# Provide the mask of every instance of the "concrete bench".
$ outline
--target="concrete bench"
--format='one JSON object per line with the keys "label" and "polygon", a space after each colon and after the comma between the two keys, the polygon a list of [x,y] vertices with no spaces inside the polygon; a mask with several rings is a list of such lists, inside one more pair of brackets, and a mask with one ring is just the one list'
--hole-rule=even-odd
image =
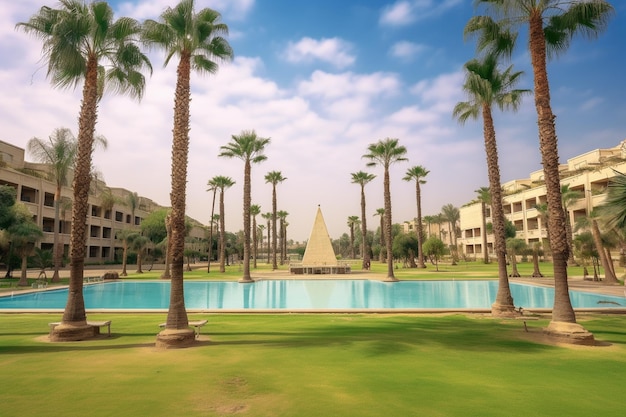
{"label": "concrete bench", "polygon": [[[87,321],[87,324],[95,328],[95,335],[100,334],[100,331],[101,327],[107,327],[107,336],[110,337],[111,335],[111,322],[110,320],[108,321]],[[50,331],[50,335],[51,335],[55,327],[56,327],[62,323],[60,322],[51,322],[50,324],[49,322]]]}
{"label": "concrete bench", "polygon": [[[198,338],[200,334],[200,328],[207,324],[208,320],[197,320],[193,321],[189,321],[188,323],[190,327],[194,327],[195,335],[196,338]],[[161,323],[160,322],[159,327],[164,328],[166,327],[166,323]]]}

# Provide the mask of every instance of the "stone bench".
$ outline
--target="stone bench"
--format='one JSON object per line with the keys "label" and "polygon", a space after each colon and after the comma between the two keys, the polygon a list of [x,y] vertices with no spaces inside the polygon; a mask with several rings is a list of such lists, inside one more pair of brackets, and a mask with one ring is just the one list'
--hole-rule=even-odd
{"label": "stone bench", "polygon": [[[195,335],[196,338],[198,338],[200,334],[200,328],[207,324],[208,320],[197,320],[193,321],[189,321],[188,324],[190,327],[194,327]],[[164,328],[166,327],[166,323],[161,323],[160,322],[159,327]]]}
{"label": "stone bench", "polygon": [[[110,337],[111,335],[111,321],[109,320],[107,321],[87,321],[87,325],[94,327],[95,335],[99,335],[101,327],[107,327],[107,336]],[[49,323],[50,330],[50,334],[51,336],[53,331],[59,324],[60,326],[61,322],[51,322],[52,323]]]}

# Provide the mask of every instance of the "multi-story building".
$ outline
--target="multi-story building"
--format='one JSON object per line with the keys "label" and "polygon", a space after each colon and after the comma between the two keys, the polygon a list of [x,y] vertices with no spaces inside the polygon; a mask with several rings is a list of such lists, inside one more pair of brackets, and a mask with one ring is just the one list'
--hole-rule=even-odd
{"label": "multi-story building", "polygon": [[[609,184],[616,171],[626,173],[626,139],[615,147],[607,149],[597,149],[572,158],[560,166],[561,185],[568,185],[570,190],[579,191],[582,197],[568,204],[567,215],[572,226],[579,217],[586,216],[605,201]],[[506,218],[514,224],[517,231],[516,237],[522,239],[528,244],[547,240],[546,223],[537,207],[547,202],[543,169],[530,174],[530,178],[510,181],[502,185],[504,193],[503,205]],[[481,204],[477,202],[471,202],[460,208],[460,223],[461,235],[458,240],[459,245],[467,256],[480,257],[482,253],[483,235],[486,231],[483,228]],[[487,234],[488,253],[493,253],[493,234]],[[486,223],[491,222],[490,211],[488,206]]]}
{"label": "multi-story building", "polygon": [[[132,228],[139,230],[142,220],[153,211],[163,208],[148,198],[139,196],[137,207],[133,211],[128,203],[131,192],[125,189],[108,187],[102,180],[93,179],[89,199],[89,209],[87,219],[86,263],[101,263],[115,260],[116,249],[122,249],[122,243],[115,238],[116,232],[123,229]],[[52,249],[54,240],[54,220],[55,216],[54,199],[57,185],[47,179],[47,165],[24,161],[25,150],[0,140],[0,185],[7,185],[16,188],[17,200],[24,204],[31,212],[36,223],[44,231],[44,238],[36,244],[43,249]],[[72,191],[70,187],[64,186],[61,191],[62,204],[60,210],[60,239],[64,246],[64,252],[67,256],[69,252],[71,221],[71,209]],[[205,237],[205,230],[199,222],[193,221],[194,226],[190,234],[195,246]],[[71,174],[68,182],[71,184]]]}

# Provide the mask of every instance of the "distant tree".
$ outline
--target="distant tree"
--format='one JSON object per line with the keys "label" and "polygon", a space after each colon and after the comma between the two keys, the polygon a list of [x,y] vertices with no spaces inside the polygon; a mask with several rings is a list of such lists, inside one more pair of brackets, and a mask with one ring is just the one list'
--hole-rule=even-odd
{"label": "distant tree", "polygon": [[449,246],[452,257],[452,265],[455,265],[458,259],[457,246],[457,232],[456,234],[457,225],[460,219],[460,214],[459,209],[452,204],[447,204],[442,207],[442,216],[448,224],[449,240],[450,244]]}
{"label": "distant tree", "polygon": [[445,245],[442,240],[435,236],[430,236],[424,243],[423,249],[426,256],[428,256],[431,261],[436,267],[436,271],[438,271],[438,263],[441,258],[445,253]]}
{"label": "distant tree", "polygon": [[260,213],[261,209],[260,205],[254,204],[250,206],[250,214],[252,218],[252,246],[253,268],[255,269],[257,268],[258,246],[258,238],[257,234],[258,228],[256,218]]}
{"label": "distant tree", "polygon": [[354,229],[356,226],[357,228],[360,223],[359,217],[357,216],[349,216],[347,222],[347,224],[350,230],[350,241],[351,255],[351,259],[356,259],[355,249],[354,242]]}
{"label": "distant tree", "polygon": [[259,137],[254,130],[248,131],[243,130],[239,135],[231,135],[232,141],[226,145],[221,147],[221,152],[218,156],[223,157],[240,159],[244,162],[243,207],[244,242],[243,265],[243,276],[240,282],[248,283],[252,282],[250,274],[250,260],[251,246],[250,237],[251,227],[250,223],[251,219],[250,213],[251,201],[251,166],[265,161],[267,158],[264,152],[265,148],[270,142],[270,138]]}
{"label": "distant tree", "polygon": [[417,165],[408,169],[403,180],[408,181],[415,181],[416,187],[415,191],[416,195],[417,209],[416,228],[416,232],[418,243],[418,268],[427,268],[424,262],[423,249],[422,250],[424,235],[422,223],[421,186],[426,183],[425,177],[431,172],[427,170],[422,166]]}
{"label": "distant tree", "polygon": [[276,188],[277,184],[282,182],[288,179],[282,175],[281,171],[270,171],[265,176],[265,182],[272,184],[272,222],[271,226],[272,236],[272,269],[274,270],[278,269],[277,256],[277,247],[278,243],[277,238],[277,205]]}
{"label": "distant tree", "polygon": [[136,273],[143,273],[142,266],[143,256],[147,247],[149,243],[149,239],[147,237],[137,234],[135,238],[131,241],[131,249],[136,253],[137,257],[137,268]]}
{"label": "distant tree", "polygon": [[21,272],[20,279],[17,286],[28,286],[27,275],[27,258],[32,254],[35,247],[35,243],[43,237],[43,232],[36,224],[33,219],[32,215],[27,207],[21,203],[16,203],[13,207],[16,217],[16,221],[5,230],[7,230],[12,250],[21,258]]}
{"label": "distant tree", "polygon": [[208,258],[207,273],[210,273],[210,266],[213,256],[212,252],[213,244],[212,246],[213,236],[214,216],[216,195],[219,188],[215,182],[215,177],[211,178],[207,184],[209,188],[206,191],[213,193],[212,199],[210,220],[209,231],[209,236],[208,241],[209,239],[208,252]]}
{"label": "distant tree", "polygon": [[392,217],[390,182],[390,176],[389,169],[392,164],[403,161],[407,161],[406,155],[407,151],[405,147],[398,144],[399,140],[395,138],[386,138],[368,146],[368,153],[364,154],[362,157],[369,161],[366,166],[371,167],[379,165],[384,169],[384,208],[385,232],[388,238],[386,242],[387,262],[387,274],[386,281],[398,281],[395,277],[394,272],[391,235]]}
{"label": "distant tree", "polygon": [[375,175],[363,171],[359,171],[351,174],[352,178],[352,183],[359,184],[361,191],[361,232],[363,237],[362,244],[362,269],[366,270],[370,268],[370,248],[368,244],[367,235],[366,205],[366,202],[364,189],[365,185],[372,181],[375,177]]}
{"label": "distant tree", "polygon": [[520,277],[517,267],[517,255],[523,251],[526,247],[526,244],[524,240],[516,238],[509,238],[506,240],[506,244],[508,252],[508,257],[510,261],[512,268],[510,275],[510,277]]}
{"label": "distant tree", "polygon": [[121,229],[116,232],[116,238],[122,242],[122,271],[120,275],[124,277],[128,275],[127,272],[127,267],[128,251],[129,247],[134,239],[138,236],[137,232],[131,229]]}
{"label": "distant tree", "polygon": [[404,267],[416,268],[415,257],[419,249],[419,245],[417,235],[411,234],[399,233],[393,240],[393,255],[398,259],[402,259],[403,261]]}
{"label": "distant tree", "polygon": [[70,170],[73,166],[75,157],[77,150],[77,142],[70,129],[64,128],[57,128],[49,137],[47,141],[34,137],[29,140],[27,147],[35,160],[47,165],[50,180],[55,183],[54,206],[55,211],[53,240],[54,270],[51,282],[60,282],[59,271],[62,262],[63,252],[63,247],[60,241],[60,212],[61,194],[62,186],[69,186],[69,176]]}
{"label": "distant tree", "polygon": [[380,233],[379,244],[380,248],[379,253],[379,262],[384,262],[386,258],[386,238],[385,231],[384,218],[385,208],[379,208],[374,215],[376,216],[380,216],[380,223],[379,227]]}

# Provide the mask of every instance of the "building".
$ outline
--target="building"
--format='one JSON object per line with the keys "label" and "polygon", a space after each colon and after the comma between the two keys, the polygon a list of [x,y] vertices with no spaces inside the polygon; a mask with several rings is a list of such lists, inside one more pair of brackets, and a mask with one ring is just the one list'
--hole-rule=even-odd
{"label": "building", "polygon": [[[615,176],[615,171],[626,172],[626,139],[615,147],[607,149],[597,149],[572,158],[560,166],[561,185],[568,185],[570,190],[579,191],[583,197],[569,204],[567,208],[567,215],[571,225],[575,224],[578,218],[586,216],[605,201],[610,180]],[[522,239],[528,244],[547,240],[546,223],[536,207],[547,202],[543,169],[532,173],[528,179],[515,180],[502,184],[504,193],[503,206],[506,218],[513,223],[517,231],[516,238]],[[471,202],[460,208],[460,223],[461,235],[457,241],[466,256],[479,258],[482,253],[483,238],[481,206],[480,201]],[[493,234],[487,234],[488,253],[493,254]],[[490,210],[488,206],[486,223],[491,223]]]}
{"label": "building", "polygon": [[[107,187],[103,180],[93,179],[89,200],[90,205],[87,218],[86,263],[102,263],[115,261],[116,249],[122,249],[122,243],[114,238],[117,230],[130,228],[139,229],[142,221],[148,214],[163,207],[146,197],[139,197],[137,206],[133,212],[127,202],[131,191],[121,188]],[[25,150],[0,140],[0,185],[7,185],[16,188],[17,199],[29,209],[36,223],[44,231],[44,238],[36,245],[45,250],[52,250],[54,239],[54,220],[55,216],[54,201],[56,185],[47,179],[47,168],[45,164],[32,163],[25,161]],[[73,196],[71,187],[63,187],[61,192],[62,200],[67,204],[61,204],[60,215],[60,240],[63,244],[66,257],[69,253],[71,222],[71,201]],[[196,247],[199,241],[205,238],[205,230],[199,222],[193,221],[194,226],[190,236]],[[68,182],[71,184],[71,174]]]}

